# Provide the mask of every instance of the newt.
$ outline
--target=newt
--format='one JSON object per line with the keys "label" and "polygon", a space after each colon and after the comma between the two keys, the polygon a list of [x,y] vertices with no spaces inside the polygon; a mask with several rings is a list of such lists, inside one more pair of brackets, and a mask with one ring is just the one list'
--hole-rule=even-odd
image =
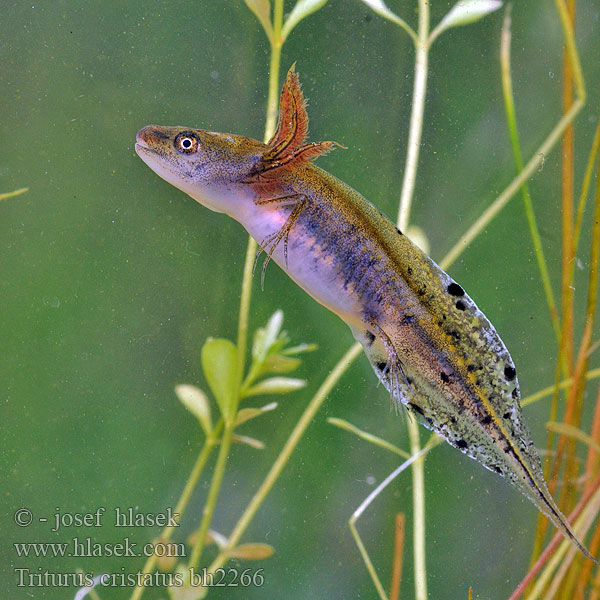
{"label": "newt", "polygon": [[376,374],[397,404],[403,405],[414,418],[462,452],[508,480],[554,523],[555,527],[587,557],[600,564],[579,541],[548,490],[537,453],[522,414],[518,381],[514,362],[496,330],[466,291],[358,192],[312,162],[335,147],[335,142],[306,142],[309,127],[306,105],[294,67],[290,69],[282,88],[276,132],[267,144],[247,137],[192,128],[149,125],[138,131],[135,148],[138,155],[153,171],[209,209],[226,214],[238,221],[259,244],[259,252],[265,253],[261,279],[271,258],[306,292],[348,324],[356,340],[360,342]]}

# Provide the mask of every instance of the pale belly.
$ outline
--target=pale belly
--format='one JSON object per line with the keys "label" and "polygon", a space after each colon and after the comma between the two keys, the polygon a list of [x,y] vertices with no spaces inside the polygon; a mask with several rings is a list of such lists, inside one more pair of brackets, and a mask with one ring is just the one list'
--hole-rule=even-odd
{"label": "pale belly", "polygon": [[[274,249],[272,259],[301,287],[318,302],[336,314],[354,330],[360,331],[364,330],[365,297],[357,293],[356,286],[361,276],[357,274],[356,279],[349,275],[345,263],[344,249],[336,247],[336,243],[331,235],[325,239],[318,229],[311,226],[310,219],[301,215],[297,222],[289,232],[286,258],[284,240],[280,241]],[[239,220],[248,232],[259,244],[273,234],[281,230],[289,214],[289,209],[265,209],[255,211],[251,219]],[[257,264],[256,273],[259,274],[266,255],[263,253]]]}

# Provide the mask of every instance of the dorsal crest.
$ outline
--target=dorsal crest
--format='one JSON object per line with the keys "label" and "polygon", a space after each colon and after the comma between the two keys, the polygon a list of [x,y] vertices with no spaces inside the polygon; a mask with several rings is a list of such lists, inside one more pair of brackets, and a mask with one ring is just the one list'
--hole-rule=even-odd
{"label": "dorsal crest", "polygon": [[294,64],[288,72],[281,93],[277,129],[269,141],[259,169],[259,174],[266,174],[277,169],[292,170],[330,151],[338,144],[329,141],[304,144],[308,133],[308,125],[309,121],[306,109],[306,101],[302,93],[298,76]]}

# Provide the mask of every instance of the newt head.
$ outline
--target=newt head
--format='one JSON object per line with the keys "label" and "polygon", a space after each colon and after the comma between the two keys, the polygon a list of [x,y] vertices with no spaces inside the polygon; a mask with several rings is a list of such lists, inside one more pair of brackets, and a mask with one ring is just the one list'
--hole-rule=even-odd
{"label": "newt head", "polygon": [[267,149],[266,145],[253,139],[235,135],[181,127],[167,127],[150,125],[143,128],[137,133],[135,148],[136,152],[145,163],[162,178],[189,195],[200,203],[217,212],[222,212],[235,216],[240,190],[235,184],[241,184],[252,175]]}
{"label": "newt head", "polygon": [[161,177],[212,210],[225,213],[239,220],[240,211],[244,212],[243,199],[277,193],[279,179],[289,172],[298,170],[337,145],[333,142],[318,142],[306,143],[308,128],[308,118],[305,100],[293,65],[288,73],[281,91],[278,124],[274,134],[267,144],[246,137],[190,128],[149,125],[138,132],[135,147],[137,153],[144,162]]}

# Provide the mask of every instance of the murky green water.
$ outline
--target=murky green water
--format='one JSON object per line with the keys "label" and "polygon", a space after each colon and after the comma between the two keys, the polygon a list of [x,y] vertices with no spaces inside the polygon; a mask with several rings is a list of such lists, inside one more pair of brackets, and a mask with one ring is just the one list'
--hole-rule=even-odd
{"label": "murky green water", "polygon": [[[102,544],[137,543],[137,550],[158,535],[158,527],[114,527],[116,508],[154,514],[174,506],[201,445],[201,430],[172,393],[176,383],[193,383],[206,388],[200,366],[200,347],[208,336],[235,338],[245,234],[235,222],[201,207],[153,174],[133,153],[134,133],[145,124],[186,125],[262,138],[267,84],[268,45],[254,17],[241,2],[5,2],[2,6],[0,93],[0,193],[27,186],[27,194],[0,203],[0,379],[2,383],[1,585],[7,598],[73,598],[76,589],[37,585],[43,573],[136,573],[144,558],[69,556],[61,559],[18,556],[15,542],[60,542],[73,552],[73,537]],[[273,544],[275,556],[255,563],[231,563],[235,568],[264,568],[262,588],[214,589],[214,598],[371,598],[375,594],[345,522],[360,502],[399,462],[396,457],[326,423],[333,415],[407,448],[405,422],[389,410],[389,400],[362,357],[330,396],[243,540]],[[412,91],[413,53],[408,37],[356,0],[333,0],[296,28],[283,49],[282,72],[295,60],[310,106],[312,139],[333,139],[348,147],[320,160],[318,164],[351,184],[391,217],[396,217]],[[444,33],[432,50],[423,144],[412,220],[428,233],[434,258],[439,259],[512,178],[513,170],[502,106],[498,54],[502,14],[498,12],[478,24]],[[478,598],[505,598],[527,568],[535,510],[504,482],[444,445],[427,458],[427,544],[430,598],[465,598],[470,584]],[[495,324],[515,359],[525,395],[552,383],[554,370],[554,340],[520,201],[517,197],[451,270]],[[307,356],[297,376],[310,379],[307,390],[282,398],[278,409],[244,426],[242,433],[265,441],[265,451],[235,444],[212,527],[226,535],[264,476],[309,399],[353,339],[344,325],[300,290],[272,264],[263,293],[255,280],[250,327],[255,329],[280,307],[292,341],[318,343],[319,351]],[[525,155],[530,156],[560,116],[561,40],[558,20],[550,3],[513,7],[514,86]],[[411,517],[411,480],[407,472],[373,505],[359,525],[384,582],[389,581],[395,512]],[[591,2],[579,2],[578,40],[590,98],[576,125],[580,179],[597,117],[600,39],[598,6]],[[555,151],[530,183],[554,283],[559,279],[558,159]],[[94,513],[100,507],[107,509],[97,527],[70,526],[53,533],[55,513]],[[198,524],[208,482],[197,490],[175,539],[183,542]],[[525,411],[537,444],[543,445],[547,407],[540,405]],[[410,534],[407,540],[402,597],[413,597]],[[389,0],[388,5],[416,26],[414,3]],[[100,588],[102,600],[129,598],[131,587]],[[18,508],[30,509],[34,523],[19,528],[13,520]],[[433,24],[448,10],[448,2],[431,3]],[[149,587],[143,598],[165,598],[164,590]],[[580,259],[586,264],[589,254],[586,228]],[[259,397],[247,405],[261,406],[272,399]]]}

